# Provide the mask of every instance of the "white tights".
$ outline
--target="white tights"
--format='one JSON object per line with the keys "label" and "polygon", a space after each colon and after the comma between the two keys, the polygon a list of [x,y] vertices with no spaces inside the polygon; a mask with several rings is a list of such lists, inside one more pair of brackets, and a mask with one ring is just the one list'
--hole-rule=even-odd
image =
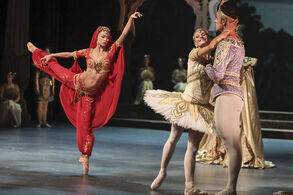
{"label": "white tights", "polygon": [[[236,95],[230,94],[225,94],[217,97],[215,105],[215,121],[218,135],[224,144],[228,155],[228,182],[224,190],[215,194],[217,195],[232,195],[236,194],[236,186],[242,160],[240,137],[240,115],[243,105],[242,99]],[[188,143],[186,153],[184,159],[185,181],[185,194],[206,194],[206,192],[198,191],[194,186],[195,157],[200,142],[204,133],[198,132],[200,131],[189,130]],[[159,187],[166,176],[166,169],[173,154],[177,143],[181,136],[184,129],[181,127],[172,124],[170,135],[163,149],[160,172],[151,185],[151,189],[155,190]],[[191,193],[195,191],[196,189],[198,193]]]}
{"label": "white tights", "polygon": [[[196,161],[195,160],[195,156],[197,152],[200,142],[203,136],[203,133],[199,131],[195,131],[190,129],[188,131],[188,141],[187,148],[184,159],[185,182],[185,190],[184,194],[187,195],[203,195],[208,194],[204,191],[201,191],[194,186],[194,177]],[[198,128],[202,130],[206,128],[201,120],[202,119],[199,119],[198,124]]]}
{"label": "white tights", "polygon": [[161,166],[161,170],[166,171],[167,167],[172,156],[175,150],[177,144],[184,130],[183,128],[172,124],[171,127],[171,131],[169,137],[164,146],[162,154]]}
{"label": "white tights", "polygon": [[184,163],[185,179],[186,186],[193,185],[194,183],[195,162],[195,156],[199,146],[199,144],[202,138],[203,135],[204,134],[198,131],[190,130],[187,132],[189,133],[188,140],[187,148],[184,159]]}
{"label": "white tights", "polygon": [[[192,191],[197,189],[194,188],[194,181],[195,159],[195,155],[198,149],[199,144],[203,135],[204,134],[198,131],[190,130],[187,132],[189,132],[187,148],[184,159],[185,180],[186,190]],[[184,130],[183,128],[173,124],[172,123],[170,135],[164,146],[162,155],[161,166],[160,172],[153,182],[151,186],[152,191],[158,188],[159,188],[162,182],[166,176],[166,170],[170,160],[174,152],[176,145],[182,134]],[[202,128],[204,128],[203,125]]]}
{"label": "white tights", "polygon": [[172,124],[171,129],[171,131],[169,137],[164,146],[162,154],[161,165],[160,171],[158,175],[155,179],[151,185],[151,189],[154,190],[160,187],[160,186],[162,182],[166,176],[166,170],[170,160],[175,150],[176,146],[176,145],[182,134],[184,130],[183,128]]}
{"label": "white tights", "polygon": [[217,133],[223,142],[228,155],[228,182],[225,188],[220,192],[216,193],[216,195],[225,195],[236,194],[236,186],[239,173],[241,166],[242,159],[240,137],[241,132],[240,127],[240,114],[243,106],[243,102],[241,98],[236,95],[230,94],[224,94],[226,95],[221,95],[216,99],[215,106],[215,121],[217,129]]}

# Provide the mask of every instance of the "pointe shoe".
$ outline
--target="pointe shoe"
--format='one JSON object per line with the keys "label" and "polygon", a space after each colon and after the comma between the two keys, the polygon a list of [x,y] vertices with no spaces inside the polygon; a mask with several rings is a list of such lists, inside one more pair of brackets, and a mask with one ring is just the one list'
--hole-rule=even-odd
{"label": "pointe shoe", "polygon": [[52,126],[50,124],[46,123],[43,125],[48,128],[51,128]]}
{"label": "pointe shoe", "polygon": [[207,195],[209,194],[205,191],[200,190],[196,188],[195,188],[194,184],[191,188],[185,188],[184,195]]}
{"label": "pointe shoe", "polygon": [[88,175],[89,167],[89,159],[88,155],[82,155],[80,159],[79,160],[80,164],[81,162],[83,166],[83,171],[84,175]]}
{"label": "pointe shoe", "polygon": [[162,172],[161,170],[156,178],[155,178],[150,187],[151,190],[155,190],[159,188],[161,185],[167,174],[165,173],[167,172]]}
{"label": "pointe shoe", "polygon": [[27,45],[27,47],[30,52],[33,52],[38,48],[31,43],[31,42],[28,42]]}

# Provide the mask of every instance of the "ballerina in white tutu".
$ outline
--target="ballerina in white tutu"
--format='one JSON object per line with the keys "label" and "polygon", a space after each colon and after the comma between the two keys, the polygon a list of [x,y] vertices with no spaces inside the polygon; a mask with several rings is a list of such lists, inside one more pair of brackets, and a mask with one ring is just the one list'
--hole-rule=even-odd
{"label": "ballerina in white tutu", "polygon": [[188,129],[189,134],[187,150],[184,158],[185,180],[185,194],[208,194],[194,187],[194,184],[195,154],[198,148],[199,143],[204,133],[214,133],[214,126],[213,107],[209,104],[210,94],[210,90],[213,85],[212,79],[210,80],[205,71],[205,66],[211,59],[208,53],[215,48],[218,42],[228,36],[229,32],[225,31],[210,42],[207,31],[203,29],[198,29],[194,32],[193,39],[195,47],[193,48],[189,54],[188,60],[187,81],[187,85],[185,90],[183,93],[177,92],[172,92],[161,90],[147,90],[144,97],[144,101],[157,113],[159,113],[165,117],[165,119],[170,121],[172,125],[170,135],[164,146],[162,156],[160,172],[151,185],[152,190],[159,188],[166,175],[166,169],[175,149],[177,143],[184,129]]}

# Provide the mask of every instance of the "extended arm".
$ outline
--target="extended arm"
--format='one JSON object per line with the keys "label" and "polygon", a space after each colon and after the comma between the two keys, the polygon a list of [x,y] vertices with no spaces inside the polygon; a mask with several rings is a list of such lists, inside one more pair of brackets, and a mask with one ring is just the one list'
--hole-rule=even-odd
{"label": "extended arm", "polygon": [[122,32],[120,36],[117,40],[117,42],[116,40],[117,45],[122,45],[124,40],[125,40],[126,37],[131,28],[132,24],[134,20],[134,19],[142,17],[142,14],[138,13],[140,12],[136,12],[134,13],[130,16],[128,21]]}
{"label": "extended arm", "polygon": [[56,53],[48,54],[52,57],[63,58],[69,58],[73,57],[73,52],[58,52],[60,53]]}
{"label": "extended arm", "polygon": [[210,44],[204,47],[199,49],[198,52],[198,57],[200,57],[204,55],[209,53],[214,50],[219,42],[224,39],[229,35],[229,31],[224,31],[219,35],[217,36],[209,43]]}

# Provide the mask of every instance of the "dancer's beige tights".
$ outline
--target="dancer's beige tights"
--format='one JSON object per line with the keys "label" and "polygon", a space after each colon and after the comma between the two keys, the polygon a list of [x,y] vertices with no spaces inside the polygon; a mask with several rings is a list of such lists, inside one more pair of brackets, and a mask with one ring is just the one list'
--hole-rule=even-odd
{"label": "dancer's beige tights", "polygon": [[236,194],[236,186],[239,173],[241,166],[242,159],[241,150],[240,136],[241,132],[240,127],[240,115],[243,105],[243,101],[239,96],[232,94],[224,94],[226,95],[221,95],[216,99],[215,106],[215,121],[217,129],[218,134],[225,146],[228,156],[228,182],[225,188],[220,192],[215,195],[225,195]]}
{"label": "dancer's beige tights", "polygon": [[198,132],[200,131],[189,130],[187,149],[185,154],[184,161],[185,180],[186,186],[187,187],[194,184],[194,180],[195,164],[195,156],[199,146],[199,144],[202,138],[203,134],[204,133]]}
{"label": "dancer's beige tights", "polygon": [[162,154],[161,166],[161,170],[166,170],[166,169],[173,154],[177,143],[179,140],[182,134],[184,129],[181,127],[172,124],[171,129],[171,131],[169,137],[164,146]]}
{"label": "dancer's beige tights", "polygon": [[172,124],[171,129],[170,135],[164,146],[162,154],[161,164],[161,168],[159,173],[151,185],[151,189],[154,190],[158,188],[161,184],[166,175],[166,170],[170,160],[173,154],[177,143],[181,136],[184,129],[181,127]]}

